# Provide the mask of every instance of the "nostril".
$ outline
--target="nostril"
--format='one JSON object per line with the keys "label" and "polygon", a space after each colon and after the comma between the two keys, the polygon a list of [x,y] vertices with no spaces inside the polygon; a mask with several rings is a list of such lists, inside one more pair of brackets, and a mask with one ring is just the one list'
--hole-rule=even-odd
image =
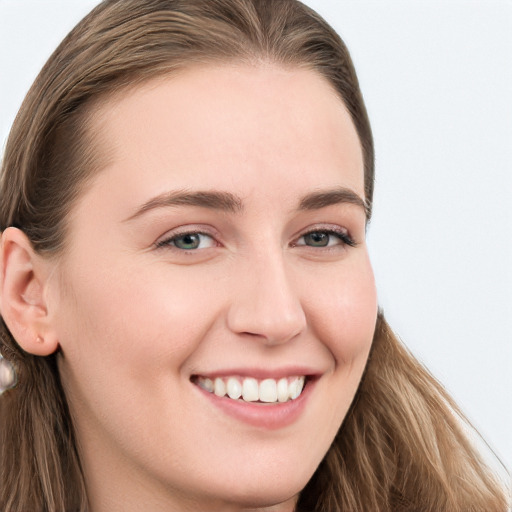
{"label": "nostril", "polygon": [[306,329],[306,317],[302,302],[289,277],[280,252],[278,256],[272,252],[254,263],[253,267],[244,274],[243,279],[239,279],[227,314],[227,327],[234,333],[270,345],[275,345],[288,342]]}
{"label": "nostril", "polygon": [[268,346],[277,346],[290,341],[300,334],[301,331],[294,332],[290,333],[289,331],[285,333],[275,333],[261,334],[250,332],[246,332],[238,333],[239,335],[247,338],[247,339],[262,343]]}

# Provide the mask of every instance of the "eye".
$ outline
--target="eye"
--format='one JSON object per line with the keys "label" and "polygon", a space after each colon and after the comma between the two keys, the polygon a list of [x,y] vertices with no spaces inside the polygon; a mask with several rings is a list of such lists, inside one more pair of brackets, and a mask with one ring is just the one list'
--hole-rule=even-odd
{"label": "eye", "polygon": [[181,233],[165,239],[157,243],[157,247],[162,247],[169,246],[174,247],[180,250],[189,251],[214,247],[216,244],[215,240],[208,234],[196,232],[189,232],[187,233]]}
{"label": "eye", "polygon": [[347,232],[334,230],[314,230],[302,235],[294,245],[301,246],[307,246],[315,248],[323,248],[340,245],[347,245],[353,247],[357,244],[352,239]]}

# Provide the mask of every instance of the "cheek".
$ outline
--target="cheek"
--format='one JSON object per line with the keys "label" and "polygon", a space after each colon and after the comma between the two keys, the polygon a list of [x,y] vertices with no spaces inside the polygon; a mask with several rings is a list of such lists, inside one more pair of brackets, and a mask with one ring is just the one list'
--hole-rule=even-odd
{"label": "cheek", "polygon": [[372,342],[376,322],[378,306],[374,275],[368,258],[365,254],[360,260],[356,260],[350,265],[345,265],[336,272],[332,272],[326,282],[323,294],[318,287],[316,292],[310,299],[310,309],[315,317],[310,323],[317,330],[316,335],[327,347],[335,357],[337,364],[347,365],[353,363],[362,358],[363,367]]}
{"label": "cheek", "polygon": [[[189,285],[191,280],[164,272],[148,265],[139,265],[137,270],[103,261],[98,263],[96,273],[84,263],[67,281],[67,292],[59,317],[62,321],[60,334],[63,356],[59,362],[62,379],[70,405],[85,443],[90,442],[87,431],[107,435],[108,444],[114,441],[128,447],[143,446],[137,439],[138,433],[152,424],[155,415],[160,414],[169,428],[181,432],[182,427],[173,423],[186,413],[188,405],[179,398],[185,394],[188,381],[181,378],[184,367],[210,328],[211,319],[216,317],[210,298]],[[182,412],[178,416],[172,407],[164,408],[165,404],[175,404]],[[94,281],[86,277],[95,275]]]}
{"label": "cheek", "polygon": [[81,271],[73,273],[65,286],[66,292],[59,315],[61,320],[60,339],[63,351],[70,363],[76,363],[77,370],[85,373],[83,368],[87,368],[88,375],[95,372],[98,378],[101,370],[120,376],[124,373],[135,380],[148,379],[148,368],[158,369],[167,361],[173,361],[173,368],[166,371],[178,372],[182,363],[196,348],[205,333],[210,327],[209,323],[214,316],[211,302],[204,293],[190,285],[190,281],[176,275],[170,276],[147,265],[139,265],[136,269],[101,261],[94,269],[85,265],[74,265]]}
{"label": "cheek", "polygon": [[[319,390],[324,398],[322,413],[325,421],[316,423],[315,429],[319,437],[332,441],[344,419],[358,389],[368,358],[374,334],[377,315],[377,297],[373,273],[368,259],[366,257],[351,264],[340,265],[336,272],[330,272],[329,280],[324,281],[324,287],[309,287],[310,293],[307,307],[311,314],[309,323],[315,338],[321,341],[324,349],[332,359],[331,371],[328,379],[319,383]],[[323,281],[319,275],[318,284]]]}

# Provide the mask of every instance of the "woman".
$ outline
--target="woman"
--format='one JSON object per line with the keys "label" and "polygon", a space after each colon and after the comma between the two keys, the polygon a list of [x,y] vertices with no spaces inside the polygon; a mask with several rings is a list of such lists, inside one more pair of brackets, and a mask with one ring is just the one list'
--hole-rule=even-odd
{"label": "woman", "polygon": [[102,3],[72,31],[50,59],[28,95],[10,135],[2,167],[0,226],[2,233],[1,313],[4,321],[1,352],[16,370],[17,385],[1,396],[2,460],[0,506],[7,511],[46,510],[271,510],[278,511],[393,510],[506,510],[506,495],[465,437],[456,407],[436,381],[401,347],[378,312],[373,276],[365,244],[365,227],[371,215],[373,188],[373,146],[369,123],[350,57],[339,37],[315,14],[296,1],[228,0],[111,0]]}

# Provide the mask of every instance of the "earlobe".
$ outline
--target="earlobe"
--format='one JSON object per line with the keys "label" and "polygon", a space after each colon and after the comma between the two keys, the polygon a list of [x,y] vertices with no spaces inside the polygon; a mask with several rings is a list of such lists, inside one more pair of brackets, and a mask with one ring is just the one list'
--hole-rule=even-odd
{"label": "earlobe", "polygon": [[22,349],[35,355],[44,356],[51,354],[58,348],[58,341],[53,331],[48,312],[45,293],[45,285],[47,281],[47,266],[43,258],[35,252],[30,241],[22,231],[16,228],[8,228],[2,233],[0,249],[0,309],[3,320]]}

